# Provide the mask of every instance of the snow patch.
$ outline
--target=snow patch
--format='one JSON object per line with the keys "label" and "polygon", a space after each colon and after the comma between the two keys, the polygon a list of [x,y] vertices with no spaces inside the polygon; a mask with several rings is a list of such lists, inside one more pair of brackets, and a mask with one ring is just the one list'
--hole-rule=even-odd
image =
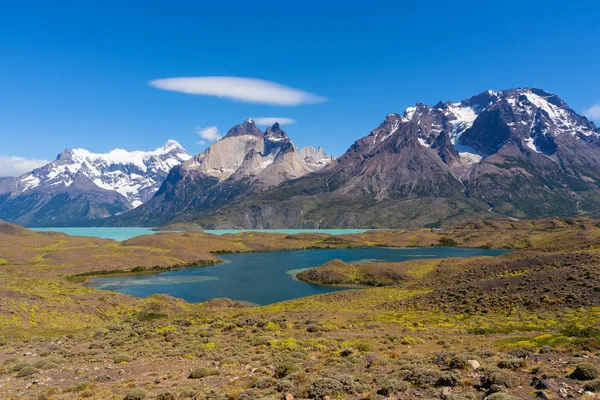
{"label": "snow patch", "polygon": [[456,118],[451,123],[453,124],[452,129],[450,136],[452,143],[455,144],[457,140],[464,131],[472,126],[478,114],[474,108],[469,106],[464,106],[461,102],[457,103],[450,103],[448,107],[449,112]]}
{"label": "snow patch", "polygon": [[416,111],[416,107],[407,107],[404,113],[404,117],[406,117],[409,121],[413,117]]}
{"label": "snow patch", "polygon": [[418,138],[419,143],[423,146],[429,148],[431,147],[431,145],[427,143],[424,139],[420,138]]}
{"label": "snow patch", "polygon": [[485,155],[468,146],[459,144],[455,144],[455,147],[460,157],[470,164],[479,163],[485,156]]}
{"label": "snow patch", "polygon": [[524,139],[524,140],[527,146],[528,147],[532,150],[538,153],[542,153],[534,143],[534,138],[530,138],[532,137]]}
{"label": "snow patch", "polygon": [[459,156],[470,164],[475,164],[480,162],[481,161],[483,157],[480,155],[475,153],[463,152],[459,152]]}
{"label": "snow patch", "polygon": [[24,184],[24,190],[30,190],[39,186],[41,181],[40,180],[40,179],[32,174],[29,175],[20,181]]}

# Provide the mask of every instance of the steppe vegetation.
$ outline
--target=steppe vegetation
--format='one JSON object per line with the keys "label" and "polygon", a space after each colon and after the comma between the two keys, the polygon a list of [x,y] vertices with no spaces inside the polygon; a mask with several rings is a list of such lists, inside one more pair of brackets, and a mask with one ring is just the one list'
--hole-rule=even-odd
{"label": "steppe vegetation", "polygon": [[[354,235],[301,234],[297,235],[254,233],[218,236],[197,232],[168,232],[134,238],[124,242],[34,232],[9,224],[0,224],[0,399],[229,399],[238,400],[291,398],[300,399],[462,399],[593,398],[600,389],[600,221],[585,219],[550,219],[531,221],[479,221],[441,230],[422,229],[375,231]],[[336,262],[302,274],[316,281],[335,275],[336,283],[375,286],[298,299],[259,307],[248,307],[225,298],[194,305],[165,295],[155,295],[144,299],[88,288],[82,283],[93,274],[139,273],[219,263],[218,254],[236,252],[371,246],[442,246],[513,249],[503,256],[408,261],[403,263],[351,265],[349,269]]]}

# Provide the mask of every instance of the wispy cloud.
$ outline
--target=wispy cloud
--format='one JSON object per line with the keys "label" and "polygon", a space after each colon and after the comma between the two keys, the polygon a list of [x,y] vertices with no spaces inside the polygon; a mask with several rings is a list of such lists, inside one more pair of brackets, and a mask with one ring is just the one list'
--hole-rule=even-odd
{"label": "wispy cloud", "polygon": [[189,94],[213,96],[245,102],[277,105],[282,106],[295,106],[305,104],[312,104],[324,102],[328,99],[319,95],[269,81],[259,79],[222,76],[206,77],[183,77],[160,79],[149,82],[150,86],[164,90],[173,91]]}
{"label": "wispy cloud", "polygon": [[18,176],[23,174],[48,163],[50,161],[44,160],[28,159],[20,157],[12,156],[0,156],[0,177],[13,176]]}
{"label": "wispy cloud", "polygon": [[[197,135],[198,135],[203,139],[210,141],[214,141],[218,140],[221,136],[217,127],[215,126],[210,126],[208,127],[202,128],[198,127],[195,131]],[[200,140],[198,143],[202,145],[206,143],[204,140]]]}
{"label": "wispy cloud", "polygon": [[584,115],[590,119],[596,121],[600,121],[600,103],[599,103],[592,105],[590,108],[585,111],[584,110]]}
{"label": "wispy cloud", "polygon": [[281,125],[286,125],[293,124],[297,121],[291,118],[281,117],[280,118],[276,117],[262,117],[260,118],[253,118],[254,121],[256,125],[272,125],[276,122],[277,122]]}

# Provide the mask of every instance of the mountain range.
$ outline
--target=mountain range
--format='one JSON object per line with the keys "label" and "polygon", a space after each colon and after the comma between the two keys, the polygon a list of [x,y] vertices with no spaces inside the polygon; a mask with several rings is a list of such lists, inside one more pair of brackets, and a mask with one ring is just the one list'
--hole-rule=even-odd
{"label": "mountain range", "polygon": [[174,141],[151,153],[114,151],[106,155],[95,155],[84,150],[65,150],[54,162],[20,177],[0,179],[0,219],[32,225],[87,224],[115,226],[155,226],[169,223],[192,222],[208,228],[323,228],[435,226],[474,218],[530,218],[579,215],[600,216],[600,130],[590,121],[579,115],[557,96],[537,88],[521,88],[501,91],[489,90],[459,102],[440,102],[432,106],[419,103],[400,114],[388,114],[380,126],[355,142],[337,159],[328,155],[320,148],[309,147],[298,149],[277,123],[262,132],[251,119],[236,126],[202,153],[191,157]]}
{"label": "mountain range", "polygon": [[118,214],[139,206],[152,197],[173,167],[191,158],[177,141],[169,140],[163,147],[147,152],[116,149],[106,154],[96,154],[83,149],[68,149],[59,154],[54,161],[21,176],[0,179],[0,219],[31,226],[56,226],[85,224],[90,220],[96,220]]}
{"label": "mountain range", "polygon": [[[150,225],[167,221],[193,221],[210,228],[325,228],[433,226],[479,217],[533,218],[551,216],[587,215],[598,216],[600,212],[600,130],[590,121],[576,113],[556,95],[534,88],[521,88],[501,91],[487,91],[459,102],[440,102],[433,106],[418,104],[405,110],[403,114],[388,114],[381,125],[353,144],[343,155],[320,170],[259,190],[252,190],[234,177],[217,185],[208,181],[211,177],[199,169],[197,174],[180,175],[176,167],[152,201],[116,219],[118,223]],[[174,213],[171,207],[181,199],[186,199]],[[167,209],[166,220],[156,217]],[[195,191],[184,193],[191,186]]]}

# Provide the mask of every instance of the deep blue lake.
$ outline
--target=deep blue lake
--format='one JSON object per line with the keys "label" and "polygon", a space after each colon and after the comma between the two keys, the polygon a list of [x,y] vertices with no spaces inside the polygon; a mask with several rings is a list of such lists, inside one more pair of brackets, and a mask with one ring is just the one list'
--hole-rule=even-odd
{"label": "deep blue lake", "polygon": [[299,281],[294,278],[294,274],[300,270],[315,267],[333,259],[339,259],[352,263],[372,261],[403,261],[412,259],[479,256],[483,255],[494,256],[506,253],[504,250],[443,248],[379,248],[333,249],[253,253],[227,255],[221,256],[224,263],[215,266],[185,269],[154,274],[93,278],[88,285],[98,289],[112,290],[140,297],[144,297],[159,293],[163,293],[178,297],[192,303],[200,302],[222,297],[263,305],[318,294],[342,290],[347,288],[316,285]]}

